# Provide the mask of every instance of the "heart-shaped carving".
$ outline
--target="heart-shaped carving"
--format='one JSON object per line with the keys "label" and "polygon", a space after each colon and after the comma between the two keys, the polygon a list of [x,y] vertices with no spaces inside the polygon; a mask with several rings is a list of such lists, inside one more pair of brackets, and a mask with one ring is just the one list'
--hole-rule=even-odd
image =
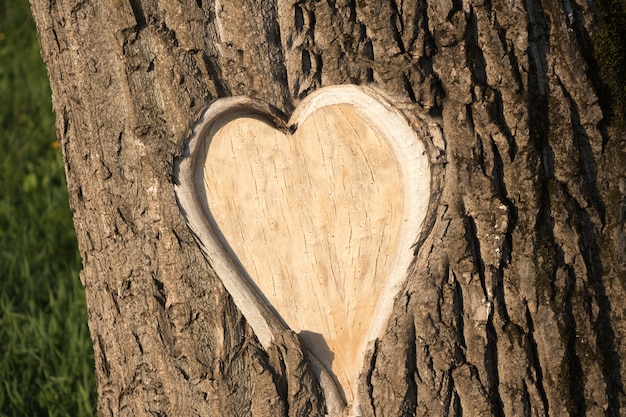
{"label": "heart-shaped carving", "polygon": [[337,86],[320,90],[304,100],[287,125],[263,103],[242,97],[219,100],[211,105],[194,131],[187,154],[180,164],[177,192],[179,202],[213,267],[265,347],[269,346],[277,333],[288,327],[298,334],[303,345],[330,374],[338,389],[324,387],[331,415],[346,412],[343,405],[329,404],[329,400],[350,405],[350,415],[358,415],[357,385],[369,343],[379,337],[389,318],[393,302],[413,256],[413,245],[420,232],[429,201],[430,170],[423,144],[402,115],[370,89],[353,86]]}

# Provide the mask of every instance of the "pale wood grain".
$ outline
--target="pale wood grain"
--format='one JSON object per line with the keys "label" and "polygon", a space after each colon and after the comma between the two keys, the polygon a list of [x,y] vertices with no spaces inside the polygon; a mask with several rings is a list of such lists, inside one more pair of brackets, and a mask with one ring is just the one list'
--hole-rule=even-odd
{"label": "pale wood grain", "polygon": [[245,115],[213,128],[204,174],[210,211],[225,238],[264,295],[289,326],[300,334],[307,347],[336,375],[349,400],[353,400],[356,389],[353,385],[363,364],[360,352],[397,249],[403,209],[403,188],[400,168],[390,145],[347,104],[320,109],[307,118],[293,135],[287,136],[259,116]]}
{"label": "pale wood grain", "polygon": [[328,414],[332,416],[361,416],[357,390],[361,373],[373,343],[385,329],[421,232],[430,198],[430,168],[423,143],[402,114],[371,89],[347,85],[324,88],[304,99],[287,124],[265,103],[245,97],[236,97],[218,100],[210,106],[194,129],[186,158],[181,162],[177,195],[186,217],[210,263],[265,347],[269,348],[282,332],[289,330],[297,332],[324,391]]}

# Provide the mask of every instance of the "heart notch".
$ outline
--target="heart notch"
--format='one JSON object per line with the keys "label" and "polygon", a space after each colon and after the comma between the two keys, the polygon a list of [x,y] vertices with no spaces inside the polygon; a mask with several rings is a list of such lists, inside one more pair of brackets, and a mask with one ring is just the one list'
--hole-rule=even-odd
{"label": "heart notch", "polygon": [[302,101],[287,124],[264,103],[244,97],[224,98],[212,103],[194,129],[184,156],[178,163],[176,194],[185,216],[209,262],[264,346],[269,347],[277,335],[289,329],[297,333],[324,390],[329,416],[359,416],[358,382],[373,342],[382,334],[391,315],[394,301],[406,276],[427,212],[430,196],[430,167],[424,144],[405,117],[371,88],[346,85],[320,89]]}

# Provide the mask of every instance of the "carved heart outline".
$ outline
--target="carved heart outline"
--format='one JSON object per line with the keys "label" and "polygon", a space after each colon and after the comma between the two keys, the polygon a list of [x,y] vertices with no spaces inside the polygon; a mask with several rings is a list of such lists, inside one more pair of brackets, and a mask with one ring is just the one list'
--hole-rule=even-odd
{"label": "carved heart outline", "polygon": [[[204,185],[203,169],[208,149],[208,139],[217,124],[225,124],[243,115],[259,116],[272,122],[276,128],[288,135],[296,130],[315,111],[328,106],[348,105],[382,137],[386,139],[396,158],[400,167],[404,192],[403,214],[406,218],[398,240],[404,246],[399,249],[394,266],[386,279],[385,288],[380,296],[372,324],[360,352],[364,361],[369,347],[383,332],[392,312],[394,301],[405,279],[407,270],[413,258],[414,242],[418,241],[426,215],[430,198],[430,168],[424,144],[402,113],[371,88],[351,85],[324,87],[302,101],[287,124],[267,103],[241,96],[219,99],[210,105],[194,128],[182,158],[178,160],[176,168],[177,178],[175,189],[179,205],[190,228],[197,237],[199,246],[225,287],[252,328],[264,348],[270,347],[277,336],[290,329],[260,290],[239,261],[237,256],[223,236],[211,213]],[[342,414],[359,415],[358,398],[346,409],[345,399],[332,374],[312,354],[311,363],[316,370],[326,397],[329,414],[333,416]]]}

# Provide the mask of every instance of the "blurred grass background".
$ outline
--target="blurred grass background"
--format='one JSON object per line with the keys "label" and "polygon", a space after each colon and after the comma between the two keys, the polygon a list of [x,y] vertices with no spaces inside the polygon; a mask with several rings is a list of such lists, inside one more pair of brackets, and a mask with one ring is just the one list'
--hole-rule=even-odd
{"label": "blurred grass background", "polygon": [[49,86],[45,68],[41,59],[34,26],[27,0],[0,0],[0,399],[0,416],[95,416],[95,383],[93,355],[88,329],[84,292],[79,280],[80,260],[70,213],[61,156],[57,149]]}

